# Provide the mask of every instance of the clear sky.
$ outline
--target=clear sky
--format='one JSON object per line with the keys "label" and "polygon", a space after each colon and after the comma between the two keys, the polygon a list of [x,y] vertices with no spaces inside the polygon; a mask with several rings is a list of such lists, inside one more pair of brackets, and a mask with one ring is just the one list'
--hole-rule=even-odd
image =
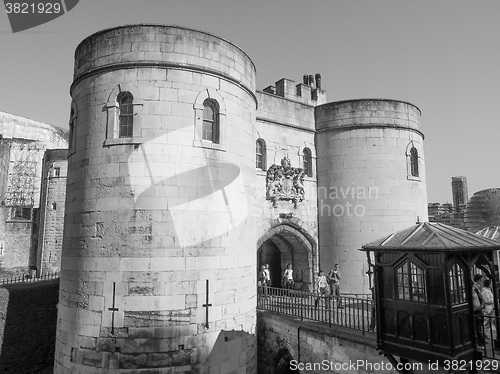
{"label": "clear sky", "polygon": [[132,23],[154,23],[185,26],[212,33],[230,41],[246,51],[257,67],[257,88],[262,89],[284,77],[300,82],[304,74],[322,73],[322,86],[327,92],[328,101],[362,98],[384,98],[408,101],[421,108],[429,202],[451,202],[451,176],[467,176],[470,196],[479,190],[500,186],[499,154],[500,126],[500,0],[469,1],[461,0],[312,0],[204,0],[80,0],[77,6],[67,14],[43,25],[15,34],[11,31],[6,13],[0,7],[0,110],[66,128],[70,110],[69,87],[72,81],[74,49],[86,36],[105,28]]}

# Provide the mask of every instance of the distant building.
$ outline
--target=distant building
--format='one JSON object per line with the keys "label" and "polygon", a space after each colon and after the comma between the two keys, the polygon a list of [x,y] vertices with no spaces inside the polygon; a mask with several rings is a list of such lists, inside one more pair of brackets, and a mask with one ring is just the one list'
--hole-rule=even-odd
{"label": "distant building", "polygon": [[449,203],[439,204],[441,203],[429,203],[428,208],[429,222],[437,222],[449,225],[461,229],[465,229],[464,217],[465,207],[468,200],[467,181],[466,177],[458,176],[460,177],[452,177],[452,188],[453,204]]}
{"label": "distant building", "polygon": [[452,177],[452,193],[454,210],[457,212],[461,209],[463,212],[468,201],[467,178],[462,176]]}
{"label": "distant building", "polygon": [[493,188],[491,189],[486,189],[475,193],[468,202],[465,211],[464,218],[466,229],[472,232],[476,232],[485,228],[493,226],[500,226],[500,188]]}
{"label": "distant building", "polygon": [[68,144],[63,130],[41,122],[6,113],[0,111],[0,276],[27,274],[29,270],[36,270],[38,231],[38,223],[40,203],[40,191],[42,172],[42,161],[46,148],[67,148]]}

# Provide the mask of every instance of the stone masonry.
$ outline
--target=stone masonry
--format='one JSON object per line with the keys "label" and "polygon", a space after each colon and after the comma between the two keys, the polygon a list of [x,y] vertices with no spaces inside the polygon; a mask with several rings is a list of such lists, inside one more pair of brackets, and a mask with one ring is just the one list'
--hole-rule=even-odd
{"label": "stone masonry", "polygon": [[[256,278],[255,231],[250,209],[254,196],[255,156],[254,152],[255,116],[255,67],[247,55],[233,44],[208,34],[180,27],[137,25],[105,30],[86,38],[76,49],[74,82],[71,88],[74,141],[68,160],[68,179],[55,365],[55,373],[145,372],[149,373],[186,372],[256,372],[255,337]],[[120,137],[115,133],[117,101],[121,91],[133,94],[134,127],[132,136]],[[203,140],[201,124],[206,99],[217,104],[220,130],[218,142]]]}
{"label": "stone masonry", "polygon": [[294,266],[295,289],[312,289],[318,269],[330,270],[337,261],[342,266],[342,292],[369,293],[367,258],[357,250],[366,243],[427,218],[424,151],[419,109],[410,103],[375,98],[327,103],[320,75],[304,75],[302,84],[284,78],[261,91],[255,91],[255,66],[243,50],[211,34],[175,26],[131,25],[101,31],[86,38],[76,49],[74,81],[71,88],[70,136],[55,364],[55,373],[256,373],[256,273],[261,264],[269,263],[273,286],[279,286],[287,262]]}
{"label": "stone masonry", "polygon": [[37,253],[37,273],[40,275],[47,273],[52,273],[60,271],[63,236],[66,188],[67,164],[67,149],[59,149],[55,150],[47,150],[43,159],[41,192],[40,201],[40,224]]}

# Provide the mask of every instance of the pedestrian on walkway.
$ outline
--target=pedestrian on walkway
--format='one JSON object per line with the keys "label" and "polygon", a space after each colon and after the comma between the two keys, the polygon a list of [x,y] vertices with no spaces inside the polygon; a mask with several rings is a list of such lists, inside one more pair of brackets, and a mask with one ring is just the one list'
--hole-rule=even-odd
{"label": "pedestrian on walkway", "polygon": [[340,294],[340,281],[341,277],[339,269],[339,264],[337,263],[334,267],[329,273],[327,277],[331,290],[332,295],[334,296],[337,302],[338,309],[339,308],[343,308],[342,302]]}
{"label": "pedestrian on walkway", "polygon": [[472,299],[474,315],[474,321],[476,336],[476,343],[478,348],[484,349],[485,339],[483,331],[484,325],[484,319],[482,310],[484,309],[484,302],[482,299],[481,293],[483,289],[483,283],[482,285],[483,276],[480,274],[475,274],[473,278],[474,283],[472,289]]}
{"label": "pedestrian on walkway", "polygon": [[496,329],[494,305],[494,300],[493,293],[490,287],[491,285],[491,280],[486,278],[483,282],[483,289],[481,293],[481,296],[484,304],[484,308],[482,310],[484,320],[483,324],[484,328],[484,333],[485,337],[496,341]]}
{"label": "pedestrian on walkway", "polygon": [[318,294],[317,298],[315,300],[315,307],[317,310],[319,303],[320,299],[323,298],[326,307],[329,308],[329,302],[326,301],[329,296],[330,292],[328,282],[323,270],[320,270],[318,274],[317,282],[316,287],[316,291]]}
{"label": "pedestrian on walkway", "polygon": [[270,274],[269,265],[268,263],[264,265],[265,267],[266,283],[266,284],[269,288],[271,285],[271,279]]}
{"label": "pedestrian on walkway", "polygon": [[293,289],[294,287],[293,272],[292,265],[289,263],[286,264],[286,269],[284,273],[283,278],[284,288],[289,289]]}

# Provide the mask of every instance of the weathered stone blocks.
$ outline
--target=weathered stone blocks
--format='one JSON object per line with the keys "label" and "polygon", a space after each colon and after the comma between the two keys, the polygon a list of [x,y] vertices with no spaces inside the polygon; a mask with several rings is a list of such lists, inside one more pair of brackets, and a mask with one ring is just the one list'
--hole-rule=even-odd
{"label": "weathered stone blocks", "polygon": [[[340,264],[343,276],[340,287],[344,291],[358,293],[368,293],[369,280],[365,273],[368,268],[365,254],[357,251],[363,245],[383,236],[412,225],[419,219],[424,221],[427,216],[427,203],[425,177],[425,160],[423,148],[423,137],[420,124],[420,110],[411,104],[398,101],[378,99],[362,99],[324,104],[315,108],[317,135],[318,189],[319,229],[322,240],[321,257],[327,269],[336,263]],[[412,145],[418,149],[419,176],[414,179],[409,173],[409,149]]]}
{"label": "weathered stone blocks", "polygon": [[[214,354],[198,355],[197,348],[204,352],[219,351],[217,336],[225,330],[241,331],[246,344],[236,345],[235,356],[256,357],[245,352],[255,350],[255,234],[252,217],[248,214],[253,196],[255,107],[255,68],[246,54],[230,43],[208,34],[178,27],[139,25],[105,30],[89,37],[79,45],[75,54],[75,79],[71,88],[73,100],[78,107],[77,140],[74,153],[70,154],[58,334],[65,339],[56,351],[56,372],[94,373],[100,370],[117,369],[124,372],[147,370],[158,373],[171,366],[183,371],[200,372],[209,371]],[[216,100],[221,114],[221,147],[208,147],[202,142],[195,142],[196,109],[204,105],[199,96]],[[111,93],[120,91],[122,87],[133,87],[134,107],[140,109],[134,119],[133,139],[113,138],[109,140],[115,107]],[[256,371],[251,359],[234,361],[231,370]]]}

